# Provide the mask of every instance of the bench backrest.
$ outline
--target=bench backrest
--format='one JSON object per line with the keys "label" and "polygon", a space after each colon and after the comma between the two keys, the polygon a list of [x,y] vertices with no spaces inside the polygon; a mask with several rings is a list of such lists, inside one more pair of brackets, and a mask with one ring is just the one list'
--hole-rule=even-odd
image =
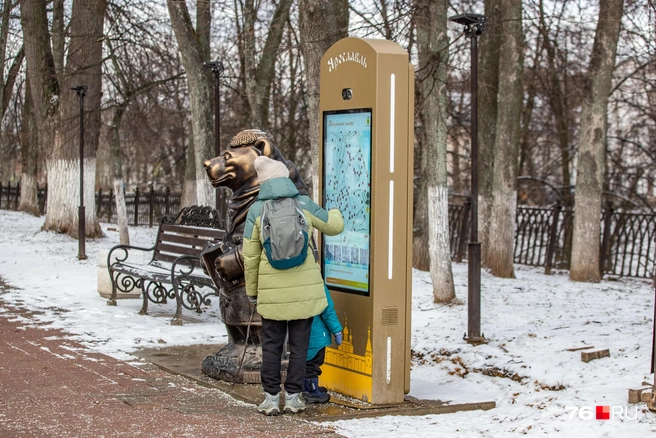
{"label": "bench backrest", "polygon": [[[199,257],[204,245],[208,242],[215,243],[225,238],[225,231],[218,228],[223,224],[218,218],[218,211],[209,207],[197,206],[183,208],[175,217],[162,217],[152,261],[172,263],[180,256],[192,256]],[[200,267],[199,260],[193,262],[195,267]]]}
{"label": "bench backrest", "polygon": [[[216,229],[186,225],[170,224],[161,224],[157,239],[153,260],[161,262],[172,263],[180,256],[194,256],[199,257],[203,247],[208,241],[215,242],[224,239],[225,231]],[[195,261],[193,262],[196,267],[201,266]]]}

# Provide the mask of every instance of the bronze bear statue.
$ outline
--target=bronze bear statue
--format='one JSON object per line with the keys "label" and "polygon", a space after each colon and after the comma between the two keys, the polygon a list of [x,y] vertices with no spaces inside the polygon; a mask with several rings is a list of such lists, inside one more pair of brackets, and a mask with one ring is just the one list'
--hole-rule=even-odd
{"label": "bronze bear statue", "polygon": [[203,372],[211,377],[223,380],[253,383],[258,383],[261,360],[260,340],[261,320],[248,300],[245,293],[244,273],[242,251],[242,242],[246,216],[251,205],[257,200],[260,187],[254,165],[254,159],[261,155],[283,162],[289,170],[290,176],[301,194],[308,194],[308,189],[293,162],[285,159],[266,133],[260,130],[254,129],[241,131],[233,137],[228,146],[220,155],[204,162],[205,169],[213,187],[226,187],[232,192],[228,200],[228,216],[225,240],[212,251],[205,251],[203,255],[203,263],[216,285],[221,291],[221,317],[226,327],[230,342],[213,356],[208,356],[203,362]]}

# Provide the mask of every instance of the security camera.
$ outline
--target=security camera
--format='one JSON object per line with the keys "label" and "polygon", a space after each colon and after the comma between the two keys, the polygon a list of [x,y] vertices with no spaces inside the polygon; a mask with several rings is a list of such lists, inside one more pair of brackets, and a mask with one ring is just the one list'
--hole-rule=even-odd
{"label": "security camera", "polygon": [[351,89],[349,88],[344,88],[342,91],[342,99],[345,100],[349,100],[351,99],[353,94]]}

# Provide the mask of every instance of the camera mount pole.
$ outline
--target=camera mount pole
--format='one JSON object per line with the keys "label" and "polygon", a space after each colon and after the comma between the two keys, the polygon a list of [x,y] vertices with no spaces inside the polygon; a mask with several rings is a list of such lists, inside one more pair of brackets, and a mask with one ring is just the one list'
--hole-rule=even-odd
{"label": "camera mount pole", "polygon": [[[214,90],[215,112],[214,128],[215,144],[215,156],[220,155],[220,80],[224,70],[223,62],[218,60],[216,61],[203,63],[203,67],[210,68],[215,78]],[[221,213],[221,217],[224,218],[225,216],[221,209],[222,204],[221,188],[216,188],[216,209]]]}
{"label": "camera mount pole", "polygon": [[478,179],[479,173],[478,154],[479,156],[478,133],[478,57],[477,38],[485,31],[484,24],[488,19],[483,15],[469,13],[450,17],[449,20],[464,26],[464,34],[471,40],[471,217],[470,240],[468,244],[468,331],[463,338],[470,344],[476,345],[487,342],[481,333],[480,324],[481,302],[480,298],[481,278],[481,244],[478,240],[478,207],[479,183]]}

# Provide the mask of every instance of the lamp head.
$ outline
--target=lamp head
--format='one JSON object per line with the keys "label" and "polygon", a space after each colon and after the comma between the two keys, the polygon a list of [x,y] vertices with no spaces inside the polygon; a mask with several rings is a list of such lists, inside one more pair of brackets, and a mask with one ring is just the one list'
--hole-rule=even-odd
{"label": "lamp head", "polygon": [[466,13],[449,17],[449,20],[462,25],[465,26],[464,33],[470,33],[472,30],[472,26],[474,26],[477,35],[481,35],[484,31],[484,24],[488,18],[481,14],[470,13]]}
{"label": "lamp head", "polygon": [[79,94],[81,92],[86,92],[88,88],[88,86],[84,85],[79,85],[75,86],[69,88],[74,91],[75,91]]}
{"label": "lamp head", "polygon": [[203,67],[208,68],[210,68],[214,74],[219,76],[223,73],[224,69],[223,63],[221,61],[217,60],[218,61],[207,62],[203,63]]}

